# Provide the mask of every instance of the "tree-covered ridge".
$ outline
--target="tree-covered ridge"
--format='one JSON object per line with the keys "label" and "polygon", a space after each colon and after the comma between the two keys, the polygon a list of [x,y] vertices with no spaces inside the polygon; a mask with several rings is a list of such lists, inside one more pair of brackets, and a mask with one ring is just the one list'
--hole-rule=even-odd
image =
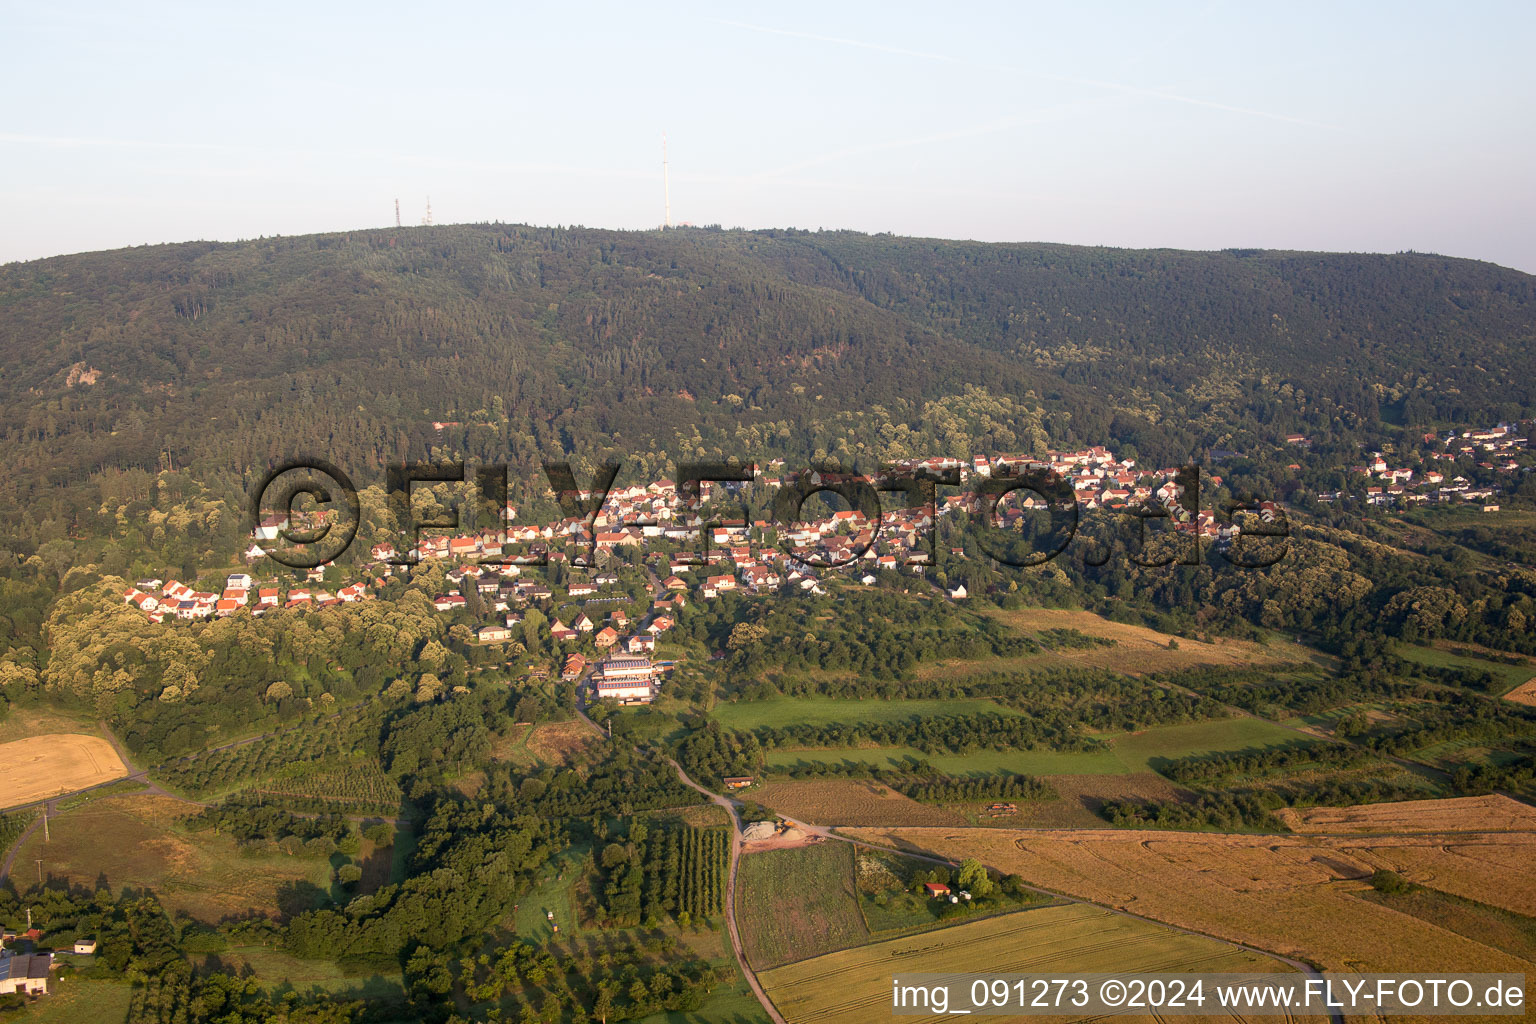
{"label": "tree-covered ridge", "polygon": [[645,480],[669,473],[673,462],[708,455],[834,454],[850,459],[1031,449],[1042,443],[1129,443],[1161,465],[1213,444],[1240,449],[1298,429],[1323,435],[1389,426],[1494,420],[1530,406],[1536,312],[1531,277],[1485,264],[1418,255],[1184,253],[947,242],[837,233],[677,231],[664,234],[479,225],[148,247],[0,266],[0,433],[11,471],[0,484],[0,499],[22,511],[5,532],[26,549],[58,537],[111,535],[119,521],[152,514],[156,471],[175,466],[204,489],[158,510],[216,535],[238,519],[246,489],[274,458],[323,453],[366,483],[380,482],[383,462],[422,459],[437,451],[512,463],[514,482],[532,479],[539,459],[574,452],[584,464],[614,454]]}

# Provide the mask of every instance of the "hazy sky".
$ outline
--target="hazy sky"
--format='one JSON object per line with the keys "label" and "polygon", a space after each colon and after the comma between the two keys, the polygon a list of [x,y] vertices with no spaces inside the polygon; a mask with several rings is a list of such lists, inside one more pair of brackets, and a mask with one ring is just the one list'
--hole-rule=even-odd
{"label": "hazy sky", "polygon": [[700,224],[847,228],[960,238],[1199,248],[1238,246],[1387,251],[1414,248],[1536,269],[1536,3],[1283,3],[1123,4],[695,4],[653,11],[650,4],[505,4],[438,10],[434,4],[54,5],[1,1],[0,261],[150,242],[292,234],[393,224],[396,197],[406,223],[420,222],[428,195],[437,223],[493,220],[642,229],[662,220],[661,133],[670,139],[672,219]]}

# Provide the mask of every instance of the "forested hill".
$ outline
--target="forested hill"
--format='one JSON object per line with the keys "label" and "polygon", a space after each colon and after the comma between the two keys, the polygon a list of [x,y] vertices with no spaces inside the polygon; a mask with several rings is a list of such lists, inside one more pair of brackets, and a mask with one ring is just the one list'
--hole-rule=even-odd
{"label": "forested hill", "polygon": [[665,472],[670,460],[723,452],[751,457],[832,453],[856,459],[1104,442],[1133,443],[1148,461],[1169,462],[1211,447],[1268,446],[1291,430],[1354,440],[1378,432],[1511,417],[1532,407],[1536,373],[1536,278],[1487,264],[1416,254],[1374,256],[1254,252],[1198,253],[970,243],[833,233],[678,230],[664,234],[484,225],[379,230],[226,244],[192,243],[71,256],[0,267],[0,439],[8,455],[0,502],[21,512],[7,533],[34,540],[168,466],[233,495],[271,460],[291,454],[326,454],[366,478],[384,461],[426,457],[433,447],[527,466],[558,452],[621,455],[635,472]]}

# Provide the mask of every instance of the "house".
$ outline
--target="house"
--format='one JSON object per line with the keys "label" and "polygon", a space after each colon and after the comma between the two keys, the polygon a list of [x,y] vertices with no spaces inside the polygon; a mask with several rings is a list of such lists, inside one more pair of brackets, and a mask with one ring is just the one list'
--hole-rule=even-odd
{"label": "house", "polygon": [[926,893],[929,898],[941,898],[948,897],[951,891],[949,885],[942,883],[938,883],[930,882],[925,884],[925,889]]}
{"label": "house", "polygon": [[640,635],[633,635],[625,639],[625,649],[628,654],[647,654],[655,651],[656,641],[653,635],[644,634]]}
{"label": "house", "polygon": [[956,600],[968,598],[968,591],[963,583],[949,590],[949,597]]}
{"label": "house", "polygon": [[465,607],[467,600],[459,594],[449,594],[434,597],[433,602],[434,608],[441,612],[454,610]]}
{"label": "house", "polygon": [[579,653],[572,653],[567,659],[560,678],[567,681],[571,681],[579,678],[586,667],[586,659]]}
{"label": "house", "polygon": [[753,784],[755,780],[754,777],[724,777],[723,782],[728,790],[739,790],[747,787]]}
{"label": "house", "polygon": [[553,639],[564,642],[574,639],[579,635],[574,631],[557,620],[552,623],[550,630]]}
{"label": "house", "polygon": [[512,635],[511,629],[505,626],[488,625],[480,627],[477,633],[477,638],[480,643],[485,643],[505,641],[510,639]]}
{"label": "house", "polygon": [[47,994],[49,973],[52,963],[51,954],[18,954],[3,950],[0,954],[0,995],[17,994],[38,995]]}
{"label": "house", "polygon": [[594,635],[594,642],[599,649],[606,649],[614,645],[620,638],[620,634],[610,626],[605,626]]}

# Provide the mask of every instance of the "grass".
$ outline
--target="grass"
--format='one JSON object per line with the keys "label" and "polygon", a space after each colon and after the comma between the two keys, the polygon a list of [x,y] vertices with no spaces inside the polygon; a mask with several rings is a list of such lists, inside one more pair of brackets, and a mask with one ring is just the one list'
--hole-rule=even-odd
{"label": "grass", "polygon": [[301,959],[271,948],[262,946],[233,947],[224,953],[206,955],[199,968],[206,970],[218,970],[237,975],[246,967],[250,968],[262,988],[277,995],[290,990],[306,994],[323,993],[350,998],[401,999],[404,995],[402,976],[397,972],[363,975],[348,975],[332,961]]}
{"label": "grass", "polygon": [[761,973],[760,979],[785,1018],[800,1024],[859,1024],[889,1016],[892,978],[906,971],[984,973],[1174,972],[1178,971],[1266,973],[1289,970],[1275,960],[1208,938],[1184,933],[1091,906],[1076,904],[1038,908],[973,922],[918,937],[902,937],[812,958]]}
{"label": "grass", "polygon": [[1473,900],[1430,888],[1414,886],[1408,891],[1389,895],[1372,891],[1362,893],[1361,898],[1412,916],[1536,964],[1536,919]]}
{"label": "grass", "polygon": [[776,697],[765,700],[718,703],[710,714],[724,727],[749,730],[758,727],[781,727],[798,724],[822,725],[843,722],[879,723],[929,717],[974,715],[988,713],[1017,716],[1024,713],[985,698],[886,700],[812,696],[808,697]]}
{"label": "grass", "polygon": [[1408,660],[1427,666],[1439,668],[1454,668],[1490,672],[1499,683],[1498,692],[1503,693],[1536,678],[1536,670],[1529,664],[1514,665],[1460,654],[1434,647],[1425,647],[1400,643],[1393,646],[1394,653]]}
{"label": "grass", "polygon": [[50,842],[39,828],[20,846],[13,871],[20,886],[34,883],[39,859],[44,877],[95,887],[102,877],[113,890],[126,886],[155,891],[170,914],[183,909],[200,921],[211,923],[252,911],[274,917],[315,906],[327,898],[331,885],[331,867],[327,857],[244,852],[232,840],[209,831],[191,832],[180,822],[193,808],[164,796],[130,795],[99,799],[50,819]]}
{"label": "grass", "polygon": [[1119,775],[1150,771],[1162,760],[1221,751],[1234,751],[1289,743],[1309,738],[1288,727],[1261,719],[1242,716],[1169,726],[1161,726],[1133,733],[1100,736],[1109,746],[1081,752],[1045,750],[1002,751],[984,750],[966,754],[926,754],[911,747],[849,748],[768,751],[766,758],[769,768],[791,768],[800,763],[844,763],[884,768],[897,766],[903,758],[924,758],[945,774],[970,776],[1012,772],[1033,775]]}
{"label": "grass", "polygon": [[685,1012],[660,1012],[641,1019],[640,1024],[768,1024],[769,1019],[737,967],[733,956],[715,961],[715,965],[735,967],[735,977],[731,984],[718,986],[712,991],[698,1010]]}
{"label": "grass", "polygon": [[61,794],[112,781],[128,774],[128,770],[108,741],[97,735],[77,733],[52,733],[32,736],[0,744],[0,802],[4,807],[21,806]]}
{"label": "grass", "polygon": [[127,1017],[133,988],[128,982],[91,979],[54,977],[50,981],[50,994],[33,1002],[18,1016],[8,1019],[33,1024],[123,1024]]}
{"label": "grass", "polygon": [[[945,921],[938,916],[947,904],[910,891],[915,873],[935,866],[888,851],[858,848],[855,852],[855,879],[860,911],[870,932],[884,937],[956,924],[955,920]],[[1016,900],[1012,898],[986,905],[991,909],[974,911],[967,921],[1014,911],[1026,904],[1042,904],[1051,901],[1049,897],[1033,893],[1028,893]]]}
{"label": "grass", "polygon": [[738,867],[737,918],[745,953],[756,971],[864,942],[870,936],[858,909],[853,877],[853,846],[840,842],[829,842],[806,847],[764,851],[743,855]]}
{"label": "grass", "polygon": [[[569,939],[582,932],[576,911],[575,889],[581,878],[580,867],[590,848],[583,845],[567,849],[542,869],[533,889],[520,900],[513,916],[512,929],[519,938],[545,945],[557,938],[551,925],[559,925],[559,938]],[[554,920],[550,921],[546,915],[550,911],[554,911]]]}

